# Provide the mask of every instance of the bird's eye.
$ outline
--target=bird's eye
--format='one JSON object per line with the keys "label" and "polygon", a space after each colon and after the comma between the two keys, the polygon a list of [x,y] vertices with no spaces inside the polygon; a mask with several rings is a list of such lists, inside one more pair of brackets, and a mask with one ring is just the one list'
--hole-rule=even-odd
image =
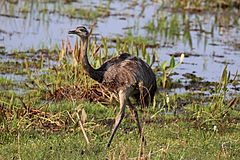
{"label": "bird's eye", "polygon": [[86,32],[86,29],[82,27],[80,27],[76,29],[80,32]]}

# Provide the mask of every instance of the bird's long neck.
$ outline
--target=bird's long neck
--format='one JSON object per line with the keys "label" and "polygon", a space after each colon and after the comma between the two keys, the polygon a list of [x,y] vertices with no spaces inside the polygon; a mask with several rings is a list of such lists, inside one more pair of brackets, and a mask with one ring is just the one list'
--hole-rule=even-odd
{"label": "bird's long neck", "polygon": [[103,75],[103,73],[102,72],[95,69],[91,66],[88,60],[87,54],[88,44],[88,38],[82,38],[80,42],[81,47],[80,52],[81,52],[80,55],[81,57],[80,58],[83,68],[88,75],[93,79],[101,83]]}

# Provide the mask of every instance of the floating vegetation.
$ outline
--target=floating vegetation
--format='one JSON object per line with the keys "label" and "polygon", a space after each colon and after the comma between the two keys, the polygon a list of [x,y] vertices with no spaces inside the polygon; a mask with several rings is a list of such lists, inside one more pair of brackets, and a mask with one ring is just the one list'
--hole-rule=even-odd
{"label": "floating vegetation", "polygon": [[236,0],[229,0],[215,1],[203,0],[187,1],[186,0],[184,1],[179,0],[173,1],[163,0],[162,3],[162,7],[169,7],[173,9],[181,9],[193,12],[201,12],[212,9],[230,9],[235,8],[239,9],[240,7],[240,2]]}
{"label": "floating vegetation", "polygon": [[110,11],[109,6],[110,8],[110,2],[105,6],[104,4],[90,8],[88,7],[90,6],[84,7],[83,7],[77,3],[73,8],[72,2],[73,4],[74,2],[73,1],[65,2],[61,1],[56,1],[48,2],[40,0],[38,0],[33,2],[31,1],[18,1],[15,3],[10,3],[6,1],[2,1],[2,6],[3,12],[8,13],[6,14],[2,14],[2,16],[5,16],[15,18],[19,18],[23,16],[23,18],[27,18],[27,14],[32,13],[31,14],[37,10],[39,15],[33,15],[38,17],[42,16],[40,15],[44,16],[47,14],[53,14],[58,13],[58,14],[63,16],[67,16],[71,18],[80,18],[84,19],[95,20],[98,18],[102,18],[107,17],[110,15]]}

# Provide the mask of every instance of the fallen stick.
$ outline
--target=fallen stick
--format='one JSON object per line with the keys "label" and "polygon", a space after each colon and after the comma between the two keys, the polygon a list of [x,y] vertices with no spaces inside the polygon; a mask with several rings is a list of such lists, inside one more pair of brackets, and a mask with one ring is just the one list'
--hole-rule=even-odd
{"label": "fallen stick", "polygon": [[82,123],[78,112],[77,113],[77,119],[78,117],[80,127],[83,133],[85,139],[88,145],[90,143],[85,131]]}

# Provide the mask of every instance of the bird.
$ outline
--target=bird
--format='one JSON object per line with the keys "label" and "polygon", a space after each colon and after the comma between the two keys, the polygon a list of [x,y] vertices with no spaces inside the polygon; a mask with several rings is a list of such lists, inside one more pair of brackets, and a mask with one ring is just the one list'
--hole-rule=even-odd
{"label": "bird", "polygon": [[80,62],[85,72],[89,77],[98,82],[110,91],[118,95],[119,102],[120,108],[118,113],[115,119],[115,123],[113,128],[111,134],[110,138],[107,144],[107,147],[110,147],[111,143],[116,132],[125,115],[126,106],[128,106],[136,122],[138,127],[138,131],[141,137],[143,137],[142,129],[139,118],[136,106],[130,101],[130,96],[138,102],[139,102],[142,107],[147,107],[151,101],[152,103],[156,90],[157,90],[156,77],[153,71],[150,66],[139,57],[133,56],[127,53],[123,53],[104,62],[100,67],[96,69],[91,66],[89,62],[87,53],[90,33],[85,26],[78,26],[76,29],[68,31],[68,34],[72,34],[76,35],[80,37]]}

